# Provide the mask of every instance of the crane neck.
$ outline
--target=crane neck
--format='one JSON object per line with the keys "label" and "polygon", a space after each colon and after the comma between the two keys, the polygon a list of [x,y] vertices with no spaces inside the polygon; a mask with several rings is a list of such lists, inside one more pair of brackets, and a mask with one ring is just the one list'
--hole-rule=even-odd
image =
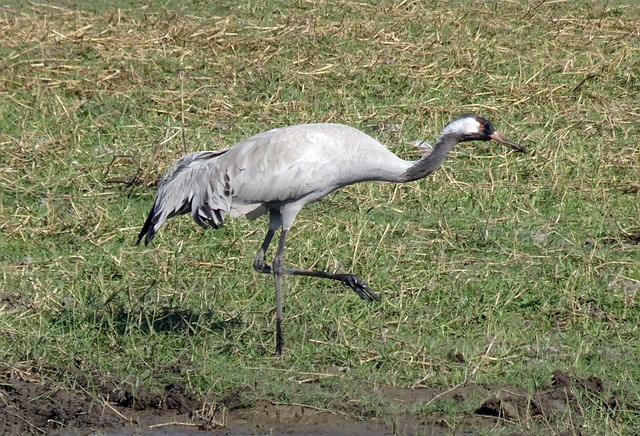
{"label": "crane neck", "polygon": [[462,137],[454,132],[447,132],[439,137],[431,153],[430,153],[417,161],[407,169],[403,175],[404,181],[414,181],[425,177],[434,172],[442,163],[446,156],[453,147],[463,140]]}

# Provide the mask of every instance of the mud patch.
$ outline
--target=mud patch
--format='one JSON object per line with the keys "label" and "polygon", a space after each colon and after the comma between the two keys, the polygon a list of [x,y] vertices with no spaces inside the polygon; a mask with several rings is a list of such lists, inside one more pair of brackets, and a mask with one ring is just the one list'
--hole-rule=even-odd
{"label": "mud patch", "polygon": [[554,422],[560,419],[569,418],[579,428],[583,422],[583,410],[580,399],[584,398],[600,407],[605,407],[613,413],[619,404],[616,397],[606,397],[604,385],[601,379],[596,377],[590,377],[585,379],[575,378],[564,372],[556,370],[553,375],[553,379],[551,385],[537,391],[533,395],[529,395],[521,389],[502,389],[486,401],[474,412],[479,415],[500,418],[513,422],[521,422],[539,418],[548,422]]}
{"label": "mud patch", "polygon": [[[10,370],[5,372],[0,379],[0,434],[20,435],[25,434],[52,434],[64,432],[66,434],[75,429],[90,430],[111,429],[135,426],[141,422],[148,422],[157,417],[167,418],[179,415],[191,414],[203,404],[201,399],[181,385],[171,383],[159,392],[151,392],[142,388],[134,389],[133,384],[94,374],[79,373],[76,368],[65,370],[64,377],[74,380],[71,386],[40,379],[40,375],[28,371]],[[60,371],[46,371],[54,375]]]}
{"label": "mud patch", "polygon": [[[584,399],[613,414],[620,405],[618,398],[609,396],[601,379],[596,377],[576,378],[562,371],[555,371],[551,383],[531,393],[520,387],[463,385],[451,389],[435,388],[404,389],[382,385],[371,392],[392,409],[417,411],[403,414],[378,414],[362,409],[358,400],[345,398],[332,405],[330,410],[302,404],[278,403],[261,398],[253,388],[243,387],[212,400],[201,397],[180,384],[169,384],[155,392],[133,387],[129,381],[71,368],[63,371],[48,369],[46,379],[74,380],[66,384],[44,380],[34,371],[6,370],[0,378],[0,434],[84,434],[95,431],[115,435],[145,434],[150,435],[178,434],[193,435],[206,431],[229,435],[282,433],[314,435],[327,434],[337,435],[358,434],[382,435],[391,434],[429,434],[436,435],[465,432],[490,431],[497,425],[525,424],[529,428],[564,430],[563,423],[571,422],[572,430],[579,429],[583,422]],[[441,408],[433,407],[439,401],[462,405],[453,425]]]}

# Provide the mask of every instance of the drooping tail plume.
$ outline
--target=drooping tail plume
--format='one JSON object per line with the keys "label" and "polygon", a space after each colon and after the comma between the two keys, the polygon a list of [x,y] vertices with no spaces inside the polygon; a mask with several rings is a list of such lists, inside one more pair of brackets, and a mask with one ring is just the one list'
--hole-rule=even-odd
{"label": "drooping tail plume", "polygon": [[178,160],[163,176],[158,185],[158,192],[156,200],[138,236],[137,245],[144,239],[146,245],[151,241],[161,226],[171,217],[191,212],[196,223],[204,228],[210,227],[217,228],[223,223],[225,214],[229,211],[231,203],[231,191],[229,175],[221,172],[217,163],[218,158],[229,149],[215,151],[204,151],[187,154]]}

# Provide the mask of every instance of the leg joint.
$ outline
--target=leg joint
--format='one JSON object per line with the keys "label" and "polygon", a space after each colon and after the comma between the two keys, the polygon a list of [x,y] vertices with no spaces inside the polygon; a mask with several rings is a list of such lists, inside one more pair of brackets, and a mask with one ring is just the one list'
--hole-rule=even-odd
{"label": "leg joint", "polygon": [[264,254],[261,250],[256,257],[253,263],[253,268],[257,271],[263,273],[271,273],[271,268],[267,265],[265,263],[264,258]]}
{"label": "leg joint", "polygon": [[271,268],[273,273],[282,275],[285,269],[283,261],[282,256],[276,256],[273,261],[272,266]]}

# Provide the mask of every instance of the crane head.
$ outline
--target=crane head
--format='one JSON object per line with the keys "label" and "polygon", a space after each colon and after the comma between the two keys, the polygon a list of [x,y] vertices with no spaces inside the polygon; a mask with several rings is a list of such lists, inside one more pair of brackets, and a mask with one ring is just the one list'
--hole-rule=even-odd
{"label": "crane head", "polygon": [[449,133],[454,133],[461,136],[461,141],[472,141],[476,140],[485,141],[491,141],[511,148],[517,151],[527,153],[525,148],[509,140],[494,128],[492,124],[487,120],[475,114],[465,114],[448,124],[445,130]]}

